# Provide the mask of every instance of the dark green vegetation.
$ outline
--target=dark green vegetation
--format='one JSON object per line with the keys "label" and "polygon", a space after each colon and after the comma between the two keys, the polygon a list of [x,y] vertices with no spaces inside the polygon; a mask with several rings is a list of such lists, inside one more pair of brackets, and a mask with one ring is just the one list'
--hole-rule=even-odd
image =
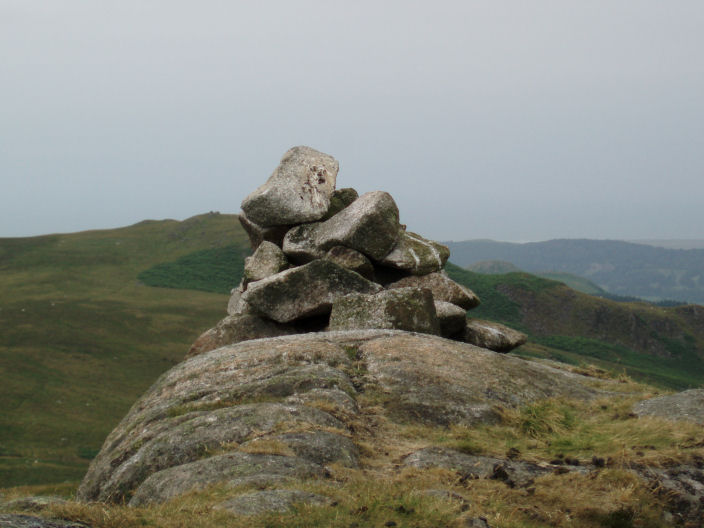
{"label": "dark green vegetation", "polygon": [[611,240],[574,240],[570,239],[520,244],[480,240],[449,243],[453,262],[463,267],[482,261],[500,260],[511,263],[522,270],[532,273],[553,272],[567,273],[586,278],[613,295],[636,297],[652,300],[670,299],[704,304],[704,249],[678,250]]}
{"label": "dark green vegetation", "polygon": [[[236,285],[240,277],[242,251],[248,244],[235,216],[210,213],[182,221],[147,221],[122,229],[0,240],[0,375],[3,381],[0,391],[0,486],[79,480],[104,439],[136,399],[162,372],[181,360],[196,337],[223,316],[228,296],[197,291],[147,287],[143,282],[155,280],[155,272],[138,281],[144,270],[164,270],[158,265],[170,262],[171,277],[179,277],[183,286],[213,291],[228,292],[226,266],[237,264],[231,271],[231,285]],[[198,270],[212,265],[219,270],[211,284],[189,282]]]}
{"label": "dark green vegetation", "polygon": [[704,308],[693,305],[666,308],[646,303],[622,303],[587,295],[573,290],[559,282],[524,273],[512,273],[501,275],[486,275],[471,272],[449,264],[446,270],[453,279],[470,287],[479,295],[483,303],[469,314],[474,316],[502,322],[529,334],[529,342],[514,352],[526,356],[545,357],[576,365],[588,363],[662,386],[677,388],[695,387],[704,384]]}

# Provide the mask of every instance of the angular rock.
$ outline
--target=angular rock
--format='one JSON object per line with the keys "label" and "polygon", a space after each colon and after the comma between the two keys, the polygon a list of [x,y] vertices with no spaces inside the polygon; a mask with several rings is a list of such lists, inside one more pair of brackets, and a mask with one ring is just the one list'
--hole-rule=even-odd
{"label": "angular rock", "polygon": [[335,246],[328,251],[324,258],[333,262],[345,268],[353,271],[370,280],[374,280],[374,266],[368,258],[358,251],[342,246]]}
{"label": "angular rock", "polygon": [[499,323],[484,320],[468,318],[462,340],[468,343],[497,352],[508,352],[525,343],[527,339],[527,335]]}
{"label": "angular rock", "polygon": [[39,517],[25,515],[7,514],[0,514],[0,528],[91,528],[87,525],[82,523],[74,522],[58,519],[47,519]]}
{"label": "angular rock", "polygon": [[684,420],[704,425],[704,389],[691,389],[679,393],[657,397],[636,403],[633,408],[633,412],[639,416],[655,416],[671,420]]}
{"label": "angular rock", "polygon": [[238,342],[267,337],[274,337],[298,333],[294,327],[269,320],[253,314],[236,314],[225,317],[213,328],[201,334],[191,347],[185,357],[187,359],[210,351],[220,347],[233,344]]}
{"label": "angular rock", "polygon": [[685,464],[680,464],[664,468],[652,467],[637,468],[634,472],[649,482],[650,486],[665,502],[665,508],[670,514],[673,521],[672,525],[683,526],[701,527],[704,516],[704,469],[700,460],[697,467]]}
{"label": "angular rock", "polygon": [[386,256],[394,246],[400,234],[400,229],[398,209],[392,197],[387,193],[379,191],[366,193],[333,217],[323,222],[301,225],[293,228],[286,234],[283,244],[284,253],[294,261],[304,262],[323,257],[326,251],[335,246],[344,246],[359,251],[370,258],[378,260]]}
{"label": "angular rock", "polygon": [[423,469],[433,467],[449,469],[458,472],[465,479],[491,479],[504,481],[509,487],[525,487],[533,483],[535,478],[552,472],[552,468],[539,466],[528,462],[507,460],[483,456],[471,455],[445,448],[432,447],[419,450],[406,456],[403,462],[405,466]]}
{"label": "angular rock", "polygon": [[246,313],[249,307],[242,301],[241,296],[245,289],[245,286],[242,281],[237,288],[233,288],[230,293],[231,294],[230,298],[228,302],[227,311],[228,315],[238,315]]}
{"label": "angular rock", "polygon": [[293,268],[251,284],[241,298],[258,312],[275,321],[284,323],[316,315],[329,313],[334,301],[343,296],[352,293],[374,293],[381,290],[381,286],[369,281],[358,274],[327,260],[317,260],[308,264]]}
{"label": "angular rock", "polygon": [[370,295],[360,294],[351,294],[340,298],[333,303],[329,326],[329,331],[342,330],[369,329],[375,328],[403,330],[438,335],[440,328],[431,292],[427,289],[415,288],[400,288],[392,290],[384,290],[379,293]]}
{"label": "angular rock", "polygon": [[288,261],[282,250],[276,245],[267,241],[263,241],[256,250],[253,255],[245,259],[243,278],[243,282],[245,286],[249,283],[263,279],[287,269],[288,265]]}
{"label": "angular rock", "polygon": [[331,196],[335,188],[339,164],[333,157],[305,146],[299,146],[291,149],[284,154],[279,165],[267,181],[244,199],[241,206],[248,219],[257,224],[264,227],[295,224],[319,220],[328,212]]}
{"label": "angular rock", "polygon": [[402,231],[397,242],[390,252],[381,259],[377,259],[378,264],[407,271],[414,275],[425,275],[439,271],[443,268],[450,254],[449,249],[440,243],[426,239],[415,233]]}
{"label": "angular rock", "polygon": [[466,323],[466,310],[452,303],[441,301],[435,301],[435,307],[440,326],[441,334],[444,337],[450,337],[455,335],[464,330]]}
{"label": "angular rock", "polygon": [[387,286],[388,289],[407,287],[419,287],[429,289],[433,294],[434,300],[452,303],[468,310],[477,306],[480,304],[479,298],[470,290],[454,281],[443,272],[438,272],[420,276],[409,276],[392,283]]}
{"label": "angular rock", "polygon": [[236,515],[241,516],[259,515],[265,513],[279,512],[283,513],[289,510],[296,504],[321,505],[328,505],[333,502],[330,498],[315,494],[298,490],[287,489],[285,490],[269,490],[243,494],[219,504],[214,508],[227,510]]}
{"label": "angular rock", "polygon": [[156,503],[160,503],[187,492],[201,489],[214,484],[222,483],[233,487],[245,484],[254,483],[261,485],[278,482],[291,477],[299,478],[322,477],[324,473],[322,466],[301,458],[276,455],[260,455],[238,452],[232,452],[176,466],[153,474],[140,485],[129,502],[129,506],[142,506]]}
{"label": "angular rock", "polygon": [[285,234],[293,227],[289,225],[266,227],[260,226],[248,219],[243,211],[238,216],[240,223],[249,237],[252,250],[256,250],[261,243],[266,240],[275,244],[281,248]]}
{"label": "angular rock", "polygon": [[323,220],[327,220],[353,203],[359,196],[356,190],[352,188],[342,188],[334,191],[333,195],[331,196],[329,209]]}

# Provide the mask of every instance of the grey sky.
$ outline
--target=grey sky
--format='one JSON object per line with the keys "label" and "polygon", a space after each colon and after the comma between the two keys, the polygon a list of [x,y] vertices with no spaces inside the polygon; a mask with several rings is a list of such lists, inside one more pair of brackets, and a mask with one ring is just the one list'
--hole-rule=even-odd
{"label": "grey sky", "polygon": [[409,228],[436,239],[541,240],[562,237],[615,238],[704,238],[704,4],[701,0],[515,1],[261,1],[257,2],[148,0],[80,1],[0,0],[0,236],[21,236],[127,225],[148,218],[183,218],[210,210],[237,213],[241,199],[268,177],[286,148],[302,143],[334,155],[340,162],[339,187],[391,191]]}

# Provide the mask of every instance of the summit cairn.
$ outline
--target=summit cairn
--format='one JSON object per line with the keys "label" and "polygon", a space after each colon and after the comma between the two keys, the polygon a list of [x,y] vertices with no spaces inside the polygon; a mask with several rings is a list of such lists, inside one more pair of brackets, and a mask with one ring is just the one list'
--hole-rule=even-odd
{"label": "summit cairn", "polygon": [[525,336],[514,330],[485,321],[466,318],[466,311],[479,305],[479,299],[472,291],[449,278],[443,270],[450,254],[446,246],[406,230],[399,220],[399,210],[391,195],[380,190],[360,195],[351,188],[336,190],[339,163],[331,156],[302,145],[288,150],[268,180],[243,200],[239,220],[250,239],[253,255],[246,259],[242,283],[233,290],[228,307],[228,316],[198,338],[189,351],[187,358],[240,341],[315,331],[370,329],[393,329],[432,334],[506,352],[525,342]]}

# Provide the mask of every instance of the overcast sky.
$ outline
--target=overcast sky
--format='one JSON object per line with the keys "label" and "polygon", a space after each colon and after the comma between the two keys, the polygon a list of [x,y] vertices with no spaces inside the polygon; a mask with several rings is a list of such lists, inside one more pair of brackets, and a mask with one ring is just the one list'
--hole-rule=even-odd
{"label": "overcast sky", "polygon": [[145,219],[184,218],[212,210],[235,214],[243,197],[266,180],[287,148],[303,143],[335,156],[341,164],[337,187],[389,191],[398,203],[403,223],[426,236],[443,240],[482,238],[517,241],[557,238],[704,238],[704,4],[701,0],[407,1],[234,1],[124,0],[109,2],[62,0],[0,0],[0,238],[123,226]]}

